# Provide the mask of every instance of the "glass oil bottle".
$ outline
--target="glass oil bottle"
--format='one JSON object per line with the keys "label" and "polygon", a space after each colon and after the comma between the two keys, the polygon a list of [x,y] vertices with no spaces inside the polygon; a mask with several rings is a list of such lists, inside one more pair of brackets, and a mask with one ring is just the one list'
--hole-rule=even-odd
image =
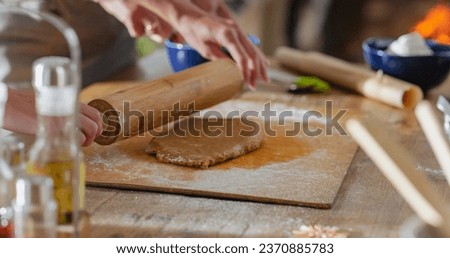
{"label": "glass oil bottle", "polygon": [[80,213],[84,209],[85,173],[82,157],[77,136],[76,121],[77,110],[78,88],[76,82],[76,74],[71,72],[70,59],[63,57],[44,57],[35,61],[33,65],[33,84],[36,94],[36,106],[38,117],[38,130],[35,142],[29,152],[29,160],[27,167],[28,174],[48,176],[53,179],[54,195],[57,205],[58,225],[74,225],[76,231]]}
{"label": "glass oil bottle", "polygon": [[15,190],[15,182],[17,177],[25,175],[25,144],[18,138],[12,135],[8,135],[0,139],[0,165],[3,175],[0,180],[0,190],[2,193],[0,199],[0,220],[0,237],[10,237],[14,235],[13,232],[13,212],[11,204],[12,199],[14,199],[16,191]]}
{"label": "glass oil bottle", "polygon": [[17,178],[16,185],[16,198],[12,201],[14,213],[14,237],[19,238],[53,238],[57,236],[56,226],[57,222],[57,206],[54,200],[53,189],[53,182],[49,177],[43,176],[23,176]]}
{"label": "glass oil bottle", "polygon": [[[12,185],[14,181],[14,176],[13,172],[0,154],[0,238],[9,238],[14,236],[13,231],[13,216],[12,212],[11,201],[13,197],[13,189]],[[0,83],[0,128],[3,124],[3,119],[6,101],[7,99],[7,87],[4,83]],[[3,145],[0,147],[3,148]]]}

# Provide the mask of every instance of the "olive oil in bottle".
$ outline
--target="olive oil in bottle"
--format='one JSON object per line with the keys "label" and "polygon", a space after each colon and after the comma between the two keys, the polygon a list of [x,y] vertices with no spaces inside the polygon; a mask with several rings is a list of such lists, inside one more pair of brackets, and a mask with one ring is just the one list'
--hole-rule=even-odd
{"label": "olive oil in bottle", "polygon": [[83,209],[85,185],[84,180],[85,171],[82,162],[82,155],[77,136],[77,100],[78,88],[70,59],[63,57],[44,57],[35,61],[33,65],[33,84],[36,94],[36,107],[38,118],[38,129],[36,139],[29,153],[29,160],[27,167],[28,174],[48,176],[53,180],[54,196],[57,204],[58,224],[62,225],[75,224],[77,217]]}

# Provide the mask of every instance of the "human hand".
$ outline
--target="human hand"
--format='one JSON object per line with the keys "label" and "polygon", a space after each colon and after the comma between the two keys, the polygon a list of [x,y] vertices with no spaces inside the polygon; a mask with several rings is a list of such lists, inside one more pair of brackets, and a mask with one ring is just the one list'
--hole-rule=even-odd
{"label": "human hand", "polygon": [[98,110],[84,103],[80,103],[80,116],[79,118],[81,135],[80,133],[80,143],[84,146],[88,146],[92,144],[96,137],[102,133],[103,126],[101,114]]}
{"label": "human hand", "polygon": [[173,31],[172,26],[151,11],[136,3],[131,1],[115,0],[96,0],[105,10],[117,18],[120,22],[124,24],[132,37],[138,37],[146,35],[157,43],[162,43],[164,39],[170,37]]}
{"label": "human hand", "polygon": [[[247,35],[242,31],[233,18],[231,12],[225,4],[220,0],[191,0],[191,2],[202,10],[210,15],[199,19],[195,15],[188,19],[192,19],[192,26],[182,26],[177,30],[184,35],[183,31],[192,36],[185,36],[186,40],[204,56],[210,60],[214,60],[223,57],[222,47],[228,48],[227,49],[234,60],[235,60],[243,74],[245,80],[251,88],[255,88],[256,81],[259,77],[266,81],[268,80],[266,68],[267,60],[260,50],[249,41]],[[183,25],[191,23],[189,22],[184,22]]]}
{"label": "human hand", "polygon": [[[234,38],[232,32],[223,32],[229,34],[223,36],[225,39],[224,43],[228,40],[229,44],[241,44],[242,48],[238,48],[231,54],[233,58],[243,56],[249,61],[246,65],[244,60],[238,62],[239,66],[243,72],[246,80],[250,86],[254,88],[256,79],[259,77],[267,81],[268,79],[266,68],[267,61],[265,57],[248,39],[239,27],[234,20],[231,12],[222,0],[192,0],[190,1],[207,13],[224,18],[227,23],[231,25],[234,31]],[[246,68],[251,70],[246,72]]]}
{"label": "human hand", "polygon": [[233,19],[230,11],[224,4],[222,0],[190,0],[192,3],[196,5],[203,10],[209,13],[215,14],[221,17],[227,18],[229,19]]}
{"label": "human hand", "polygon": [[[266,68],[267,60],[260,50],[250,42],[232,17],[231,13],[221,0],[167,0],[163,1],[157,0],[96,0],[106,10],[118,18],[128,29],[132,36],[139,36],[146,34],[156,41],[161,42],[163,38],[167,38],[177,34],[176,42],[185,41],[198,51],[202,56],[210,60],[229,57],[221,49],[225,47],[237,64],[249,86],[254,89],[258,78],[268,81]],[[178,33],[173,34],[174,30]]]}
{"label": "human hand", "polygon": [[[6,104],[4,120],[4,128],[15,132],[31,135],[35,135],[38,127],[35,102],[35,95],[33,91],[24,91],[12,90],[10,89],[8,93],[8,100]],[[80,143],[84,146],[89,146],[97,136],[101,135],[102,129],[102,121],[100,112],[93,108],[85,104],[80,104],[80,134],[79,132]]]}

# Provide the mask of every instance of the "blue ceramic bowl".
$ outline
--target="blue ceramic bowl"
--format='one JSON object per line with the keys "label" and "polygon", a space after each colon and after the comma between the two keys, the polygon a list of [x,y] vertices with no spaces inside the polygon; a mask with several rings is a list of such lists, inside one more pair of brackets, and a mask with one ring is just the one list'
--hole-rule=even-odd
{"label": "blue ceramic bowl", "polygon": [[[169,62],[174,72],[178,72],[189,68],[203,63],[209,61],[204,58],[193,48],[187,44],[177,43],[173,42],[168,39],[164,41],[166,49],[166,52],[169,59]],[[259,38],[254,35],[247,35],[250,41],[257,46],[259,46],[260,42]],[[226,49],[222,49],[227,53],[228,53]]]}
{"label": "blue ceramic bowl", "polygon": [[426,42],[434,52],[434,56],[413,56],[405,57],[401,56],[389,55],[386,51],[387,47],[395,40],[387,38],[369,38],[363,42],[362,47],[365,61],[368,63],[373,70],[381,70],[385,73],[392,76],[415,84],[421,87],[424,93],[442,83],[448,76],[450,69],[450,46],[441,45],[429,40]]}

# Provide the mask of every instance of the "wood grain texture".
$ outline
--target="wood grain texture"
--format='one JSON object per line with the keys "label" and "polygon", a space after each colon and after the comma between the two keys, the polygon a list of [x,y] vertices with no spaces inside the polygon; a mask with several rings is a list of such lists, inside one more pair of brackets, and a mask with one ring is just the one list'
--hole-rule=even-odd
{"label": "wood grain texture", "polygon": [[[200,197],[144,191],[136,191],[91,187],[87,187],[86,206],[90,214],[91,228],[89,236],[94,237],[293,237],[292,231],[298,229],[302,225],[315,225],[336,226],[351,233],[350,237],[402,237],[400,230],[406,219],[412,216],[413,212],[388,181],[360,148],[356,153],[331,209],[314,209],[296,206],[267,204],[253,202]],[[278,98],[301,102],[306,108],[323,104],[325,100],[330,100],[342,107],[349,109],[351,113],[366,117],[374,116],[384,121],[403,145],[409,149],[414,156],[418,170],[429,178],[442,199],[450,203],[450,189],[413,114],[351,94],[334,89],[330,95],[304,95],[296,96],[286,95]],[[150,80],[171,72],[163,51],[159,51],[153,55],[140,60],[138,66],[130,68],[114,77],[113,80],[127,80],[131,79]],[[450,77],[443,85],[430,91],[426,98],[434,104],[439,93],[450,97]],[[265,85],[257,91],[283,92],[275,85]],[[89,93],[90,87],[81,93]]]}
{"label": "wood grain texture", "polygon": [[281,47],[276,50],[275,56],[282,65],[303,74],[308,74],[316,76],[355,91],[369,98],[400,108],[414,108],[419,101],[423,99],[423,93],[419,86],[400,80],[388,75],[378,74],[366,67],[358,66],[342,60],[317,52],[307,52],[285,47]]}
{"label": "wood grain texture", "polygon": [[[328,210],[307,208],[287,205],[276,205],[242,201],[225,200],[181,195],[138,191],[128,191],[88,187],[87,196],[87,207],[95,207],[90,209],[92,229],[91,236],[96,237],[262,237],[292,237],[292,230],[297,229],[304,224],[308,225],[317,224],[335,226],[350,232],[352,237],[398,237],[400,228],[404,221],[414,213],[363,151],[358,150],[332,208]],[[392,109],[395,119],[387,118],[391,122],[396,121],[393,129],[404,130],[405,134],[395,134],[414,154],[419,170],[430,179],[445,201],[450,202],[450,193],[445,178],[442,174],[424,137],[414,123],[414,117]],[[377,109],[383,105],[374,104],[365,106]],[[100,199],[104,202],[99,207]]]}
{"label": "wood grain texture", "polygon": [[[400,237],[400,228],[413,212],[384,176],[362,150],[358,150],[352,161],[350,168],[331,209],[315,209],[286,205],[277,205],[243,201],[229,200],[142,191],[128,191],[88,187],[86,205],[91,215],[91,237],[293,237],[292,231],[303,225],[312,225],[316,224],[334,226],[350,232],[352,237]],[[347,96],[346,101],[352,102],[358,99],[366,102],[364,106],[374,111],[391,111],[392,116],[387,117],[401,142],[413,153],[419,170],[431,180],[443,199],[450,203],[450,190],[442,173],[426,140],[417,127],[414,116],[408,114],[362,98]],[[324,101],[325,97],[308,97],[307,103]]]}
{"label": "wood grain texture", "polygon": [[243,78],[236,65],[231,60],[224,59],[213,62],[209,62],[163,78],[139,84],[131,83],[130,87],[121,85],[121,90],[112,90],[111,93],[92,100],[87,104],[102,112],[104,126],[102,134],[95,139],[98,144],[107,145],[145,132],[177,119],[180,111],[191,114],[196,110],[207,108],[231,98],[241,91],[243,84]]}
{"label": "wood grain texture", "polygon": [[[225,117],[231,110],[241,114],[246,111],[262,112],[266,103],[270,102],[273,110],[277,112],[291,110],[293,115],[285,125],[280,125],[278,121],[270,123],[271,128],[260,128],[268,131],[273,129],[276,135],[267,137],[260,148],[248,154],[204,170],[162,163],[145,153],[146,146],[153,136],[149,134],[133,138],[107,146],[94,145],[86,149],[87,175],[87,185],[126,189],[145,190],[243,200],[283,204],[302,205],[323,208],[331,208],[357,147],[348,136],[341,136],[336,132],[326,136],[325,119],[310,123],[311,130],[323,130],[319,136],[307,136],[304,131],[301,115],[310,110],[325,114],[326,107],[323,101],[311,106],[307,106],[287,95],[272,93],[248,92],[239,98],[221,104],[210,109],[219,112]],[[298,123],[298,132],[291,138],[284,135],[293,130],[295,119]],[[180,148],[189,148],[189,146],[180,146]],[[208,111],[203,110],[202,115]]]}
{"label": "wood grain texture", "polygon": [[372,118],[371,120],[364,120],[352,119],[347,122],[346,127],[352,137],[372,160],[386,177],[409,204],[411,207],[422,220],[438,229],[442,236],[450,237],[450,209],[446,202],[442,201],[438,192],[437,193],[424,174],[416,170],[416,165],[412,156],[409,152],[403,145],[399,144],[395,137],[392,137],[391,132],[383,128],[383,122]]}

